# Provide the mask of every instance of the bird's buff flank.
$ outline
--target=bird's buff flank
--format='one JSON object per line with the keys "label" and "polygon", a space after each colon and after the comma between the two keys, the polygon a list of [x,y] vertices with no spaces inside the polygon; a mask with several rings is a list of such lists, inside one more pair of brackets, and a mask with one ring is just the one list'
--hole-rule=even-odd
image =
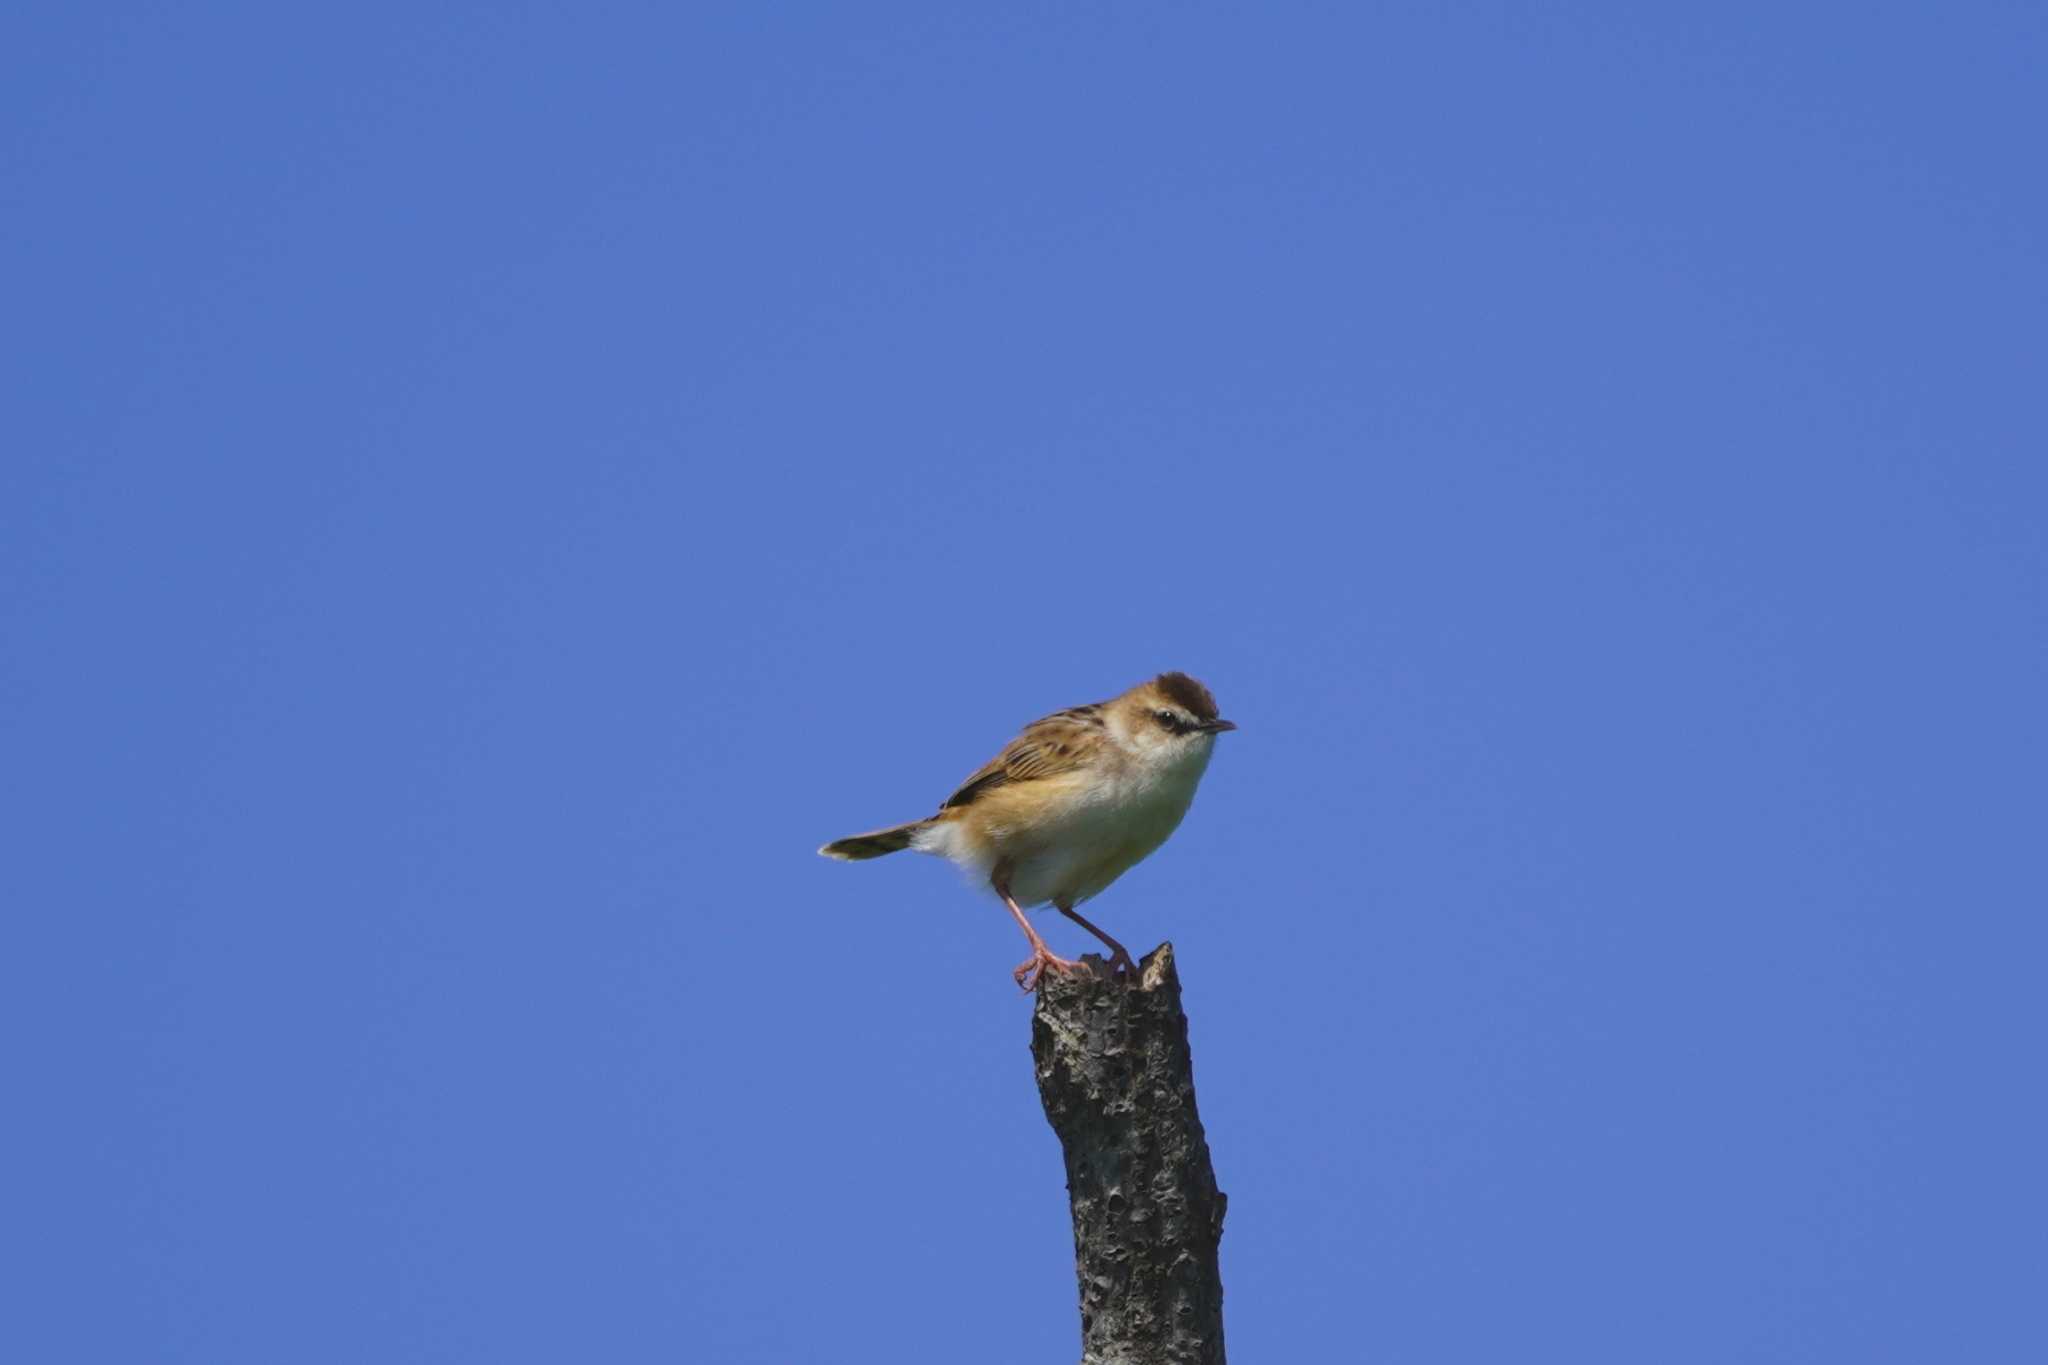
{"label": "bird's buff flank", "polygon": [[1124,947],[1074,910],[1162,845],[1180,823],[1208,764],[1216,735],[1237,727],[1220,717],[1209,689],[1184,673],[1169,671],[1108,701],[1069,708],[1032,723],[947,799],[933,817],[826,843],[819,853],[840,860],[865,860],[908,848],[946,858],[992,886],[1031,944],[1031,956],[1013,972],[1020,987],[1031,991],[1044,971],[1072,971],[1078,964],[1052,954],[1024,914],[1024,908],[1049,903],[1111,948],[1113,969],[1135,974],[1135,965]]}

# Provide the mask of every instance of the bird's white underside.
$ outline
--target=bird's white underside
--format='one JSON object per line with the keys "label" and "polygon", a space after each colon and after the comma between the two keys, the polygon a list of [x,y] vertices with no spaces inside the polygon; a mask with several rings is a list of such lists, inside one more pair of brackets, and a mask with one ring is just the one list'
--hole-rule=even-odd
{"label": "bird's white underside", "polygon": [[1063,788],[1054,800],[1038,808],[1028,827],[984,826],[978,833],[965,821],[940,821],[919,832],[911,848],[948,859],[985,889],[998,862],[1008,863],[1011,892],[1024,907],[1056,902],[1075,906],[1100,892],[1162,844],[1184,819],[1214,744],[1205,737],[1180,761],[1164,767],[1120,763],[1111,771],[1092,769],[1060,781]]}

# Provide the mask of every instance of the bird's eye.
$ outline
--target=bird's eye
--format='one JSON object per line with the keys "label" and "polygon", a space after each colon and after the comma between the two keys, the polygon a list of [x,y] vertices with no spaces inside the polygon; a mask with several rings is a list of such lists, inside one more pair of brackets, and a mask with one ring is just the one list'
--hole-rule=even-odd
{"label": "bird's eye", "polygon": [[1177,731],[1179,727],[1177,718],[1174,712],[1162,709],[1154,712],[1155,717],[1163,727],[1171,731]]}

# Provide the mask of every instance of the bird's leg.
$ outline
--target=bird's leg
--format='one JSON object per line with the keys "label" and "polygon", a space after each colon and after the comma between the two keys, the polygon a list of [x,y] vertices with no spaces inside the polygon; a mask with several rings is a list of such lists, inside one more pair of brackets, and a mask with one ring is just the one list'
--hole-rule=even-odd
{"label": "bird's leg", "polygon": [[1014,970],[1013,976],[1020,988],[1028,993],[1036,988],[1039,979],[1046,970],[1071,971],[1078,967],[1078,963],[1057,957],[1049,950],[1011,894],[1006,877],[1000,871],[992,880],[993,886],[1031,944],[1032,956]]}
{"label": "bird's leg", "polygon": [[1078,913],[1068,905],[1056,902],[1055,907],[1063,915],[1080,925],[1112,950],[1111,968],[1113,972],[1121,968],[1136,976],[1137,966],[1125,948],[1108,934]]}

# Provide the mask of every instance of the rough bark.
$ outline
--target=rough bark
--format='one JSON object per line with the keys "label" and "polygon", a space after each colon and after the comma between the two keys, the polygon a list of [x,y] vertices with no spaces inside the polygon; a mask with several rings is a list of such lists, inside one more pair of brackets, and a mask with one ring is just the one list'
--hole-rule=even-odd
{"label": "rough bark", "polygon": [[1096,957],[1085,958],[1092,973],[1046,974],[1037,991],[1032,1047],[1042,1103],[1064,1151],[1075,1237],[1084,1365],[1223,1365],[1222,1292],[1217,1256],[1227,1199],[1218,1189],[1196,1104],[1180,985],[1169,943],[1145,957],[1136,980],[1113,980]]}

